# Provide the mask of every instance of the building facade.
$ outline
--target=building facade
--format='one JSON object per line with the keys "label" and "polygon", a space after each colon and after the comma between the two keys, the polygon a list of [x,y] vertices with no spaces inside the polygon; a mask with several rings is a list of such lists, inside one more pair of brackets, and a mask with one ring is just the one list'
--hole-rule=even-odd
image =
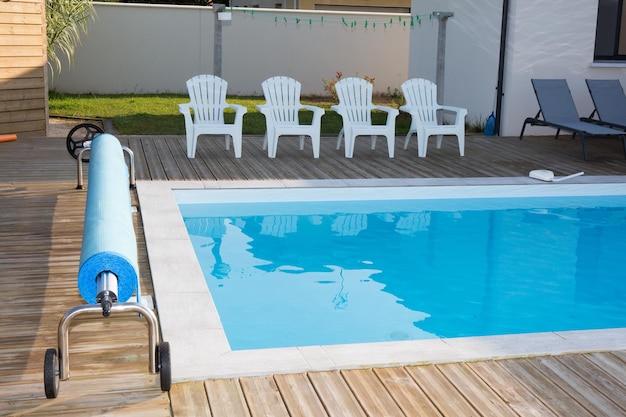
{"label": "building facade", "polygon": [[411,0],[230,0],[230,4],[234,7],[280,8],[285,9],[319,10],[332,11],[374,12],[399,13],[410,13]]}
{"label": "building facade", "polygon": [[[620,38],[620,26],[626,22],[623,16],[622,0],[554,0],[547,2],[540,0],[413,0],[411,15],[427,15],[433,11],[442,11],[454,13],[446,22],[444,90],[444,104],[461,106],[469,109],[468,122],[482,123],[496,109],[498,86],[501,106],[498,116],[502,136],[518,136],[525,117],[534,117],[539,109],[531,82],[532,78],[558,78],[567,80],[580,116],[589,116],[594,108],[584,79],[619,79],[626,88],[626,55],[626,51],[626,42]],[[419,29],[411,32],[409,56],[409,76],[436,80],[437,44],[439,21],[423,19]],[[553,128],[529,127],[525,133],[529,135],[554,134]]]}

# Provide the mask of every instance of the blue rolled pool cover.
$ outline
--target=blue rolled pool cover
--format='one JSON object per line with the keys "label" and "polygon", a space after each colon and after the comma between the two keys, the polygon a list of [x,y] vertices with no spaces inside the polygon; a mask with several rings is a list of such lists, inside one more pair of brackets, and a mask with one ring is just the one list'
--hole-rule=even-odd
{"label": "blue rolled pool cover", "polygon": [[79,291],[85,302],[96,303],[97,289],[96,279],[100,273],[110,271],[118,277],[118,301],[123,302],[128,301],[138,287],[138,271],[136,238],[133,225],[129,187],[129,176],[122,148],[117,138],[109,134],[100,134],[91,142],[88,184],[83,236],[78,282]]}

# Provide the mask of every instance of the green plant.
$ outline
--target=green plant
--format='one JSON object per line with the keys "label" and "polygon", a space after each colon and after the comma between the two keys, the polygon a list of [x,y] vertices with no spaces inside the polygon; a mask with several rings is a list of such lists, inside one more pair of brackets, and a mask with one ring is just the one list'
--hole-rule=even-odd
{"label": "green plant", "polygon": [[480,116],[471,121],[467,123],[466,124],[466,131],[476,133],[483,133],[485,128],[486,120]]}
{"label": "green plant", "polygon": [[324,85],[324,90],[331,94],[332,98],[333,96],[334,101],[338,101],[337,93],[335,88],[335,84],[342,78],[342,72],[336,70],[335,77],[330,79],[322,78],[322,81]]}
{"label": "green plant", "polygon": [[[338,100],[338,98],[335,86],[337,82],[341,80],[343,73],[340,71],[336,71],[335,77],[330,79],[322,78],[322,81],[324,85],[324,90],[330,93],[336,103]],[[362,78],[374,85],[375,79],[376,78],[367,76],[363,76]],[[358,73],[356,75],[358,78]]]}
{"label": "green plant", "polygon": [[93,9],[92,1],[86,0],[46,0],[46,27],[48,64],[54,73],[54,69],[61,70],[61,60],[58,54],[65,55],[69,62],[72,62],[76,46],[80,43],[80,35],[87,31],[87,20],[92,17]]}
{"label": "green plant", "polygon": [[391,104],[397,108],[404,104],[404,97],[402,91],[401,91],[397,88],[395,88],[393,92],[392,92],[390,87],[387,88],[389,99],[390,97]]}

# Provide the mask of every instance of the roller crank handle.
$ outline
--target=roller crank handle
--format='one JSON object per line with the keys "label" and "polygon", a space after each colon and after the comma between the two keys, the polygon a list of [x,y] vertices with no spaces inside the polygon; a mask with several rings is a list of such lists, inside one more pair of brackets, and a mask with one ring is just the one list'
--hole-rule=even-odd
{"label": "roller crank handle", "polygon": [[103,295],[102,295],[100,299],[100,303],[102,308],[102,313],[104,317],[109,317],[111,312],[111,310],[113,303],[117,301],[116,300],[115,294],[112,293],[108,291],[105,291]]}
{"label": "roller crank handle", "polygon": [[101,304],[103,317],[107,317],[110,315],[113,303],[117,302],[118,283],[117,276],[111,272],[107,271],[100,273],[96,280],[98,292],[96,298],[96,302]]}

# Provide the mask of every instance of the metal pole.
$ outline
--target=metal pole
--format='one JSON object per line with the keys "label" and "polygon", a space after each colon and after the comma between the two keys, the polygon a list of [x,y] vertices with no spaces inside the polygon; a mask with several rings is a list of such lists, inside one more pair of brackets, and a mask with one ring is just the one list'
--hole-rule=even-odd
{"label": "metal pole", "polygon": [[437,56],[436,78],[437,92],[437,100],[439,104],[443,104],[444,90],[445,55],[446,35],[446,27],[447,19],[453,16],[454,12],[433,12],[433,16],[439,20],[438,33]]}
{"label": "metal pole", "polygon": [[226,5],[222,4],[214,4],[213,7],[215,24],[214,25],[214,55],[213,62],[214,64],[213,75],[222,78],[222,21],[218,18],[218,14],[224,11]]}
{"label": "metal pole", "polygon": [[502,108],[504,77],[505,61],[506,51],[508,20],[509,0],[503,0],[500,47],[499,60],[498,75],[496,91],[496,117],[494,134],[500,137],[501,117]]}

